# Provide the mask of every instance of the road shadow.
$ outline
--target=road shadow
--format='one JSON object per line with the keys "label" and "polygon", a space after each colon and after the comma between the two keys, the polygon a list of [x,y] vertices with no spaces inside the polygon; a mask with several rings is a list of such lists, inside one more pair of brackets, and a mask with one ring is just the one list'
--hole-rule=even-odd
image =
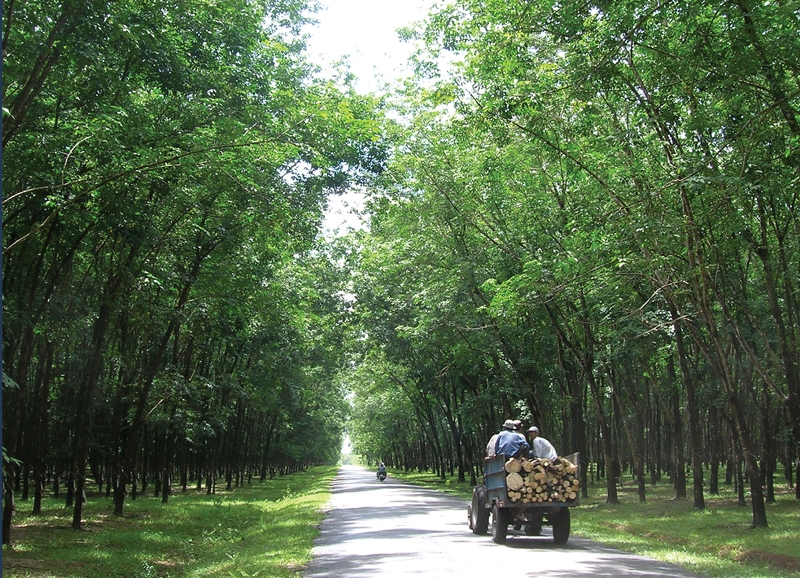
{"label": "road shadow", "polygon": [[474,535],[467,525],[467,500],[409,484],[392,478],[380,483],[368,469],[342,468],[334,483],[331,507],[320,527],[320,534],[315,542],[312,560],[302,574],[303,578],[342,578],[379,575],[383,578],[412,576],[416,578],[467,578],[507,573],[504,569],[513,568],[514,578],[573,578],[582,576],[636,578],[702,578],[678,567],[623,552],[572,536],[567,544],[555,545],[550,527],[543,528],[541,536],[527,536],[523,530],[510,529],[505,544],[495,544],[489,535]]}

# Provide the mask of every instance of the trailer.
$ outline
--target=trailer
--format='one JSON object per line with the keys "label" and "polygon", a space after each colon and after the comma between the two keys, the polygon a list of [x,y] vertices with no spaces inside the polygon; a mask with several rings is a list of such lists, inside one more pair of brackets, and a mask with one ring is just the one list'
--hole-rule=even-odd
{"label": "trailer", "polygon": [[[563,545],[568,541],[570,533],[570,508],[579,504],[579,494],[573,499],[566,500],[549,498],[545,501],[537,502],[510,499],[507,483],[506,458],[501,455],[484,459],[484,485],[475,487],[468,509],[469,526],[473,533],[481,535],[486,534],[490,528],[493,541],[500,544],[505,542],[510,524],[518,530],[524,527],[526,535],[539,536],[543,525],[552,525],[554,543]],[[574,475],[579,480],[580,469],[579,452],[562,458],[578,467]]]}

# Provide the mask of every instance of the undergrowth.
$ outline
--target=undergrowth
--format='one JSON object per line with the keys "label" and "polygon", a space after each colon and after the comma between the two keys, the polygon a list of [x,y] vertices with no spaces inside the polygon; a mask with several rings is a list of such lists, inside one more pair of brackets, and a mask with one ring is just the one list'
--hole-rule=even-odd
{"label": "undergrowth", "polygon": [[25,514],[28,503],[18,502],[11,533],[12,545],[3,547],[2,576],[10,578],[185,578],[241,576],[278,578],[296,576],[309,560],[311,548],[330,495],[330,485],[336,473],[336,467],[317,467],[300,472],[210,495],[192,490],[174,494],[167,505],[150,496],[127,501],[123,517],[112,516],[113,504],[110,498],[89,494],[83,517],[84,530],[71,530],[72,509],[64,507],[62,499],[44,498],[41,516]]}

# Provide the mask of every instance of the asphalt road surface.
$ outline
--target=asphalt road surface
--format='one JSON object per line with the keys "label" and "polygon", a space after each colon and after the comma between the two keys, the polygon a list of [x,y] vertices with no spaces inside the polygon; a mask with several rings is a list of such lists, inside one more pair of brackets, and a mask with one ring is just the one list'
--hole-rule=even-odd
{"label": "asphalt road surface", "polygon": [[467,501],[402,482],[390,476],[383,482],[377,481],[374,471],[358,466],[343,466],[333,485],[333,496],[312,553],[313,559],[303,573],[303,578],[412,577],[507,578],[542,577],[553,578],[600,577],[651,578],[660,577],[695,578],[699,576],[669,564],[622,552],[572,535],[566,545],[554,545],[550,526],[542,528],[542,536],[530,537],[509,527],[507,542],[503,545],[495,544],[489,535],[474,535],[468,527]]}

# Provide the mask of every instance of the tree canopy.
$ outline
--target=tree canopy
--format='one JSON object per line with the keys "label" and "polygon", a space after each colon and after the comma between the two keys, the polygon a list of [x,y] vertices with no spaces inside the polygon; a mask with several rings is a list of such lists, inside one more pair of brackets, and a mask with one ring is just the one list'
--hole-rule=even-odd
{"label": "tree canopy", "polygon": [[67,486],[67,502],[75,505],[74,527],[80,527],[81,494],[88,474],[115,499],[116,513],[121,514],[126,493],[142,492],[152,481],[165,499],[177,475],[184,489],[194,480],[212,490],[219,476],[231,484],[316,463],[337,462],[348,410],[338,373],[344,361],[336,339],[341,275],[320,250],[318,230],[328,198],[381,169],[386,155],[380,138],[380,101],[322,79],[304,56],[300,30],[311,14],[304,2],[166,2],[9,2],[4,5],[3,240],[3,364],[11,386],[4,389],[4,448],[21,463],[5,481],[40,499],[45,480]]}
{"label": "tree canopy", "polygon": [[[798,169],[800,165],[800,17],[793,2],[455,0],[433,10],[423,25],[402,32],[420,43],[413,76],[390,95],[366,95],[322,77],[305,55],[301,29],[314,12],[303,2],[161,2],[8,2],[4,5],[3,162],[3,446],[11,458],[4,485],[40,499],[45,482],[65,486],[77,528],[88,477],[114,499],[116,513],[151,482],[166,501],[173,484],[213,491],[218,478],[231,486],[337,458],[347,430],[356,453],[391,466],[451,472],[477,483],[488,438],[510,417],[538,427],[563,455],[581,451],[584,481],[601,481],[611,504],[626,471],[638,482],[639,500],[646,500],[646,480],[669,476],[678,497],[686,497],[688,463],[695,509],[724,481],[736,483],[742,503],[750,499],[753,526],[765,526],[780,465],[791,486],[800,449]],[[318,234],[329,195],[356,189],[366,195],[368,228],[330,241]]]}
{"label": "tree canopy", "polygon": [[[355,437],[364,454],[386,456],[397,465],[479,474],[486,439],[509,417],[535,424],[566,453],[579,450],[606,480],[608,501],[614,502],[622,468],[632,471],[644,501],[646,474],[671,476],[678,496],[685,496],[685,461],[692,462],[694,507],[703,508],[704,470],[711,470],[710,492],[716,491],[719,463],[743,464],[752,502],[754,527],[767,525],[764,501],[773,499],[773,476],[780,461],[791,474],[800,439],[797,324],[797,106],[797,13],[789,3],[710,2],[477,2],[457,0],[432,13],[425,28],[416,32],[428,48],[417,57],[418,79],[401,97],[408,121],[399,127],[389,168],[373,195],[370,234],[361,239],[357,309],[371,344],[363,359],[382,374],[388,415],[414,409],[417,436],[407,443],[402,435]],[[371,383],[356,411],[372,416],[377,397]],[[438,70],[444,54],[452,63],[449,75]],[[406,395],[401,401],[389,394],[399,387]]]}

